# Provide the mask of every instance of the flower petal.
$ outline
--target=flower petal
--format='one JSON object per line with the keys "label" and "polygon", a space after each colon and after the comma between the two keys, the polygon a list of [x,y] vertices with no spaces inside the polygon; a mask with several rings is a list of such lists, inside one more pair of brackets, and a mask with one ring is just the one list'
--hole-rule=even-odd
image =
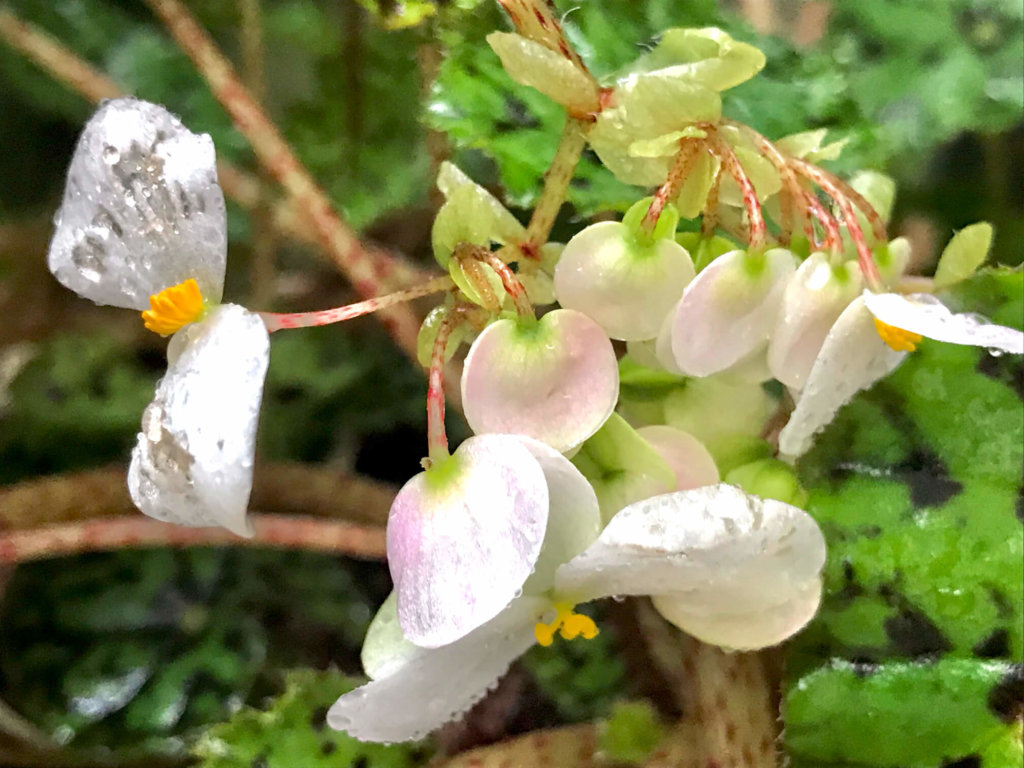
{"label": "flower petal", "polygon": [[[654,606],[666,619],[689,634],[707,643],[735,650],[754,650],[779,644],[804,627],[816,614],[821,598],[821,585],[819,580],[812,580],[781,604],[770,603],[772,595],[764,596],[764,604],[747,610],[736,610],[729,596],[719,596],[715,607],[695,605],[686,597],[663,595],[653,597]],[[726,612],[721,607],[733,605],[734,610]]]}
{"label": "flower petal", "polygon": [[866,308],[863,297],[857,297],[843,312],[829,331],[788,422],[779,435],[779,448],[782,455],[793,458],[801,456],[811,447],[814,435],[831,421],[840,408],[861,390],[866,389],[895,369],[904,358],[906,353],[893,351],[879,337],[872,315]]}
{"label": "flower petal", "polygon": [[675,474],[677,481],[675,490],[680,491],[718,483],[720,478],[714,459],[701,442],[687,432],[669,426],[653,425],[639,428],[636,432],[654,447],[657,452],[665,459]]}
{"label": "flower petal", "polygon": [[130,98],[107,100],[86,124],[70,164],[64,198],[56,218],[56,229],[49,249],[48,264],[55,277],[68,288],[98,303],[147,310],[150,295],[195,277],[206,300],[216,303],[221,298],[226,260],[226,217],[223,196],[217,182],[214,147],[210,136],[193,134],[178,119],[161,106]]}
{"label": "flower petal", "polygon": [[793,254],[784,249],[772,249],[765,253],[762,262],[743,251],[734,251],[719,257],[699,273],[686,289],[675,313],[671,333],[672,350],[679,368],[691,376],[705,376],[723,371],[766,346],[777,316],[786,285],[795,270]]}
{"label": "flower petal", "polygon": [[142,419],[142,429],[133,453],[127,481],[134,502],[144,513],[159,520],[190,526],[222,526],[241,536],[253,535],[245,516],[252,483],[256,431],[264,381],[269,357],[269,336],[261,318],[239,306],[228,304],[213,309],[206,320],[185,327],[175,335],[168,350],[170,365]]}
{"label": "flower petal", "polygon": [[539,463],[515,435],[481,435],[466,440],[450,459],[451,463],[414,476],[399,492],[391,508],[387,531],[388,560],[397,595],[398,616],[404,635],[417,646],[434,647],[451,643],[495,617],[518,594],[537,561],[547,525],[549,501],[546,479]]}
{"label": "flower petal", "polygon": [[535,88],[567,109],[571,115],[582,116],[599,111],[599,92],[596,82],[563,55],[539,43],[514,33],[494,32],[486,37],[488,43],[501,60],[510,77],[518,83]]}
{"label": "flower petal", "polygon": [[474,432],[526,435],[542,441],[563,453],[587,439],[603,425],[612,412],[618,397],[619,384],[617,363],[613,347],[602,329],[586,315],[572,310],[561,309],[550,312],[535,323],[506,319],[496,321],[486,328],[474,342],[466,358],[461,384],[466,419]]}
{"label": "flower petal", "polygon": [[602,222],[586,227],[568,242],[555,269],[555,294],[561,306],[585,313],[597,322],[612,339],[634,341],[655,338],[665,318],[696,274],[688,252],[672,239],[664,238],[649,244],[638,244],[632,234],[622,222]]}
{"label": "flower petal", "polygon": [[738,612],[753,617],[769,609],[801,599],[818,582],[825,557],[825,541],[815,521],[804,511],[788,504],[746,494],[732,486],[721,484],[654,497],[631,505],[615,516],[592,546],[556,572],[556,592],[576,602],[609,595],[668,595],[681,604],[688,604],[708,627],[719,618],[727,625]]}
{"label": "flower petal", "polygon": [[361,652],[361,660],[366,675],[372,679],[377,679],[389,676],[406,664],[411,658],[423,650],[410,642],[403,634],[398,620],[396,592],[392,591],[378,610],[368,627]]}
{"label": "flower petal", "polygon": [[1024,334],[1017,330],[990,323],[973,314],[955,314],[933,296],[926,294],[916,294],[905,296],[891,293],[875,294],[865,291],[863,295],[864,302],[870,312],[883,323],[939,341],[987,348],[1013,354],[1024,354]]}
{"label": "flower petal", "polygon": [[815,253],[802,263],[786,287],[776,327],[769,344],[768,364],[773,376],[787,386],[799,389],[803,387],[829,330],[849,303],[860,294],[863,281],[860,271],[855,263],[850,263],[841,271],[835,270],[823,254]]}
{"label": "flower petal", "polygon": [[528,437],[519,437],[520,441],[532,453],[544,472],[549,494],[549,508],[548,521],[543,544],[533,573],[524,585],[524,594],[541,594],[552,587],[556,568],[579,554],[597,538],[602,526],[601,514],[594,489],[578,469],[563,455],[546,444]]}
{"label": "flower petal", "polygon": [[505,672],[511,663],[535,644],[534,625],[551,604],[547,600],[523,597],[515,601],[496,617],[458,641],[436,649],[419,649],[410,655],[404,664],[391,672],[339,698],[327,714],[328,725],[363,741],[380,742],[398,742],[418,739],[459,716],[480,700]]}

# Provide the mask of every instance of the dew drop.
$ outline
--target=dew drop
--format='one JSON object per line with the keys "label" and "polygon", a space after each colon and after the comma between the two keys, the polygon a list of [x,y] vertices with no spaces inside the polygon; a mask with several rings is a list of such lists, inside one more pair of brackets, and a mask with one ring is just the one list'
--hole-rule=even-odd
{"label": "dew drop", "polygon": [[992,357],[998,358],[1004,356],[1004,350],[997,348],[989,348],[985,351]]}
{"label": "dew drop", "polygon": [[109,165],[115,165],[120,159],[120,153],[117,148],[111,145],[108,145],[104,147],[102,154],[104,161]]}

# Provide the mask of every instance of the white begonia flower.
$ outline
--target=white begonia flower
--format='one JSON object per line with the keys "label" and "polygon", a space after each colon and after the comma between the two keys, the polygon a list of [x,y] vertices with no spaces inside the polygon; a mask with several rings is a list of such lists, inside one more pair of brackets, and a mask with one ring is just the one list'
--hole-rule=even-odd
{"label": "white begonia flower", "polygon": [[106,102],[86,124],[70,164],[66,188],[48,255],[49,268],[62,284],[93,302],[142,310],[147,327],[165,335],[175,333],[168,348],[169,368],[144,416],[127,478],[132,499],[142,512],[157,519],[192,526],[222,526],[243,537],[253,533],[245,517],[252,481],[257,420],[269,353],[268,332],[260,316],[234,304],[218,305],[223,289],[227,242],[225,204],[216,176],[214,147],[209,135],[195,135],[163,107],[129,97]]}
{"label": "white begonia flower", "polygon": [[751,649],[777,644],[803,627],[815,611],[820,595],[826,543],[816,523],[804,511],[781,502],[750,496],[732,486],[721,484],[646,499],[623,509],[585,548],[569,560],[562,559],[585,544],[577,534],[571,547],[549,547],[550,540],[563,540],[569,530],[592,529],[598,513],[595,498],[570,510],[553,507],[542,558],[545,576],[529,582],[523,593],[490,621],[454,643],[435,649],[418,648],[403,637],[397,625],[393,600],[385,603],[367,634],[362,659],[373,681],[341,697],[328,712],[328,724],[364,741],[391,742],[418,739],[471,708],[519,657],[535,643],[550,644],[556,632],[567,638],[595,636],[597,628],[591,619],[574,611],[576,604],[605,596],[651,594],[680,627],[705,641],[732,648]]}
{"label": "white begonia flower", "polygon": [[923,337],[950,343],[982,347],[1002,353],[1024,354],[1024,334],[1017,330],[984,322],[972,314],[954,314],[933,296],[925,294],[904,295],[865,291],[845,309],[829,332],[811,369],[789,421],[779,435],[779,448],[782,455],[795,460],[809,450],[817,433],[832,421],[836,413],[860,391],[870,387],[895,369]]}

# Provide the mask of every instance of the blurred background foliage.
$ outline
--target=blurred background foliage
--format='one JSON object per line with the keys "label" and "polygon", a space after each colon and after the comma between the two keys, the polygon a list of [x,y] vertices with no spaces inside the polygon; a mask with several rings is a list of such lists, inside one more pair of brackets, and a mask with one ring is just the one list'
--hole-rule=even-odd
{"label": "blurred background foliage", "polygon": [[[300,673],[283,680],[281,669],[334,666],[358,676],[358,648],[367,620],[388,589],[386,568],[320,555],[197,548],[188,552],[135,551],[35,563],[8,574],[0,621],[1,697],[58,743],[74,747],[83,760],[181,760],[203,728],[238,712],[232,723],[209,732],[195,749],[208,768],[307,765],[406,766],[425,758],[424,748],[365,749],[314,724],[344,683]],[[852,2],[669,0],[589,0],[576,9],[560,2],[569,35],[599,77],[611,76],[669,26],[719,26],[765,50],[769,64],[760,76],[726,94],[725,112],[773,137],[822,126],[849,142],[835,170],[874,168],[895,175],[899,189],[892,228],[913,238],[923,270],[955,229],[982,218],[996,224],[995,259],[1020,264],[1024,203],[1024,8],[1018,0],[859,0]],[[488,31],[509,26],[495,3],[476,0],[393,3],[386,0],[262,0],[263,71],[244,73],[263,82],[267,110],[347,219],[364,236],[428,266],[434,167],[448,156],[526,215],[563,125],[561,109],[536,92],[513,84],[483,40]],[[55,284],[45,268],[45,248],[75,138],[93,106],[0,42],[0,452],[0,482],[124,461],[163,366],[163,345],[128,312],[92,307]],[[371,320],[275,337],[258,442],[262,459],[303,461],[399,483],[416,471],[424,447],[423,378]],[[141,3],[124,0],[6,0],[0,5],[49,33],[133,94],[168,105],[194,130],[212,134],[220,157],[257,172],[252,153],[192,66]],[[519,664],[509,684],[533,697],[530,713],[506,714],[501,734],[609,715],[616,697],[644,694],[619,657],[613,632],[596,644],[560,644]],[[229,203],[230,257],[227,297],[285,311],[337,305],[352,298],[343,280],[305,247],[277,237],[270,242],[271,280],[261,259],[261,216]],[[626,208],[641,192],[618,182],[586,153],[554,235],[565,239],[588,215]],[[241,2],[190,0],[189,5],[233,61],[242,61]],[[295,740],[268,742],[268,723],[287,724]],[[450,737],[469,744],[490,738],[481,728]],[[295,762],[315,749],[319,762]],[[222,745],[244,743],[237,755]]]}

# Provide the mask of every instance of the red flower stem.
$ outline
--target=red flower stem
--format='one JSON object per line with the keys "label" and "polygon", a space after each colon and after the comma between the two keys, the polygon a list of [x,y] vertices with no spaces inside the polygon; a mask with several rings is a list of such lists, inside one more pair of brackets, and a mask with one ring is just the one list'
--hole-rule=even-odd
{"label": "red flower stem", "polygon": [[795,173],[788,160],[776,146],[760,133],[744,124],[732,121],[727,121],[749,135],[763,156],[767,158],[779,173],[782,186],[780,197],[780,228],[779,241],[786,245],[790,242],[793,230],[799,221],[806,221],[807,215],[805,196]]}
{"label": "red flower stem", "polygon": [[879,214],[863,195],[856,190],[846,181],[823,169],[818,168],[821,174],[828,179],[831,184],[858,209],[862,212],[871,226],[873,236],[877,242],[884,243],[888,241],[888,235],[885,223]]}
{"label": "red flower stem", "polygon": [[[833,259],[839,259],[842,255],[842,240],[838,223],[831,214],[810,191],[804,190],[802,196],[804,204],[810,213],[822,226],[826,235],[822,247],[828,248]],[[812,249],[820,246],[816,241],[812,221],[809,217],[806,221],[808,236]]]}
{"label": "red flower stem", "polygon": [[441,322],[434,342],[428,376],[428,387],[426,399],[429,461],[434,465],[450,456],[445,425],[445,410],[444,373],[446,354],[449,339],[454,329],[462,320],[461,313],[453,313]]}
{"label": "red flower stem", "polygon": [[680,146],[665,181],[656,192],[649,208],[641,222],[641,227],[649,233],[653,231],[666,204],[677,198],[685,181],[692,171],[699,157],[703,141],[690,138],[684,138],[679,141]]}
{"label": "red flower stem", "polygon": [[850,201],[836,182],[835,178],[821,169],[803,160],[794,159],[792,163],[796,172],[818,185],[839,206],[858,255],[858,261],[865,279],[872,290],[882,290],[883,284],[878,269]]}
{"label": "red flower stem", "polygon": [[725,169],[735,180],[741,192],[748,219],[748,249],[755,251],[762,250],[766,243],[766,227],[756,190],[729,144],[716,134],[710,134],[709,138]]}
{"label": "red flower stem", "polygon": [[112,517],[54,524],[36,528],[0,533],[0,566],[32,560],[65,556],[87,552],[108,551],[125,548],[244,545],[328,552],[365,559],[383,559],[385,555],[385,540],[383,528],[321,518],[259,513],[250,515],[255,531],[253,538],[241,538],[221,528],[193,528],[165,523],[139,515]]}
{"label": "red flower stem", "polygon": [[360,302],[325,310],[297,313],[277,313],[263,312],[259,313],[271,334],[277,330],[322,326],[345,321],[359,317],[428,295],[450,289],[454,283],[449,276],[441,276],[430,280],[418,286]]}
{"label": "red flower stem", "polygon": [[475,258],[492,267],[502,280],[503,287],[512,299],[518,314],[523,317],[535,317],[533,306],[524,287],[510,267],[495,254],[483,248],[474,248],[473,254]]}
{"label": "red flower stem", "polygon": [[[325,194],[297,158],[274,124],[265,114],[242,83],[230,64],[180,0],[146,0],[151,9],[159,16],[180,46],[190,57],[238,128],[249,141],[261,163],[289,194],[302,212],[322,245],[349,279],[359,295],[370,300],[389,286],[400,282],[396,273],[396,262],[388,255],[378,252],[369,253],[340,218]],[[409,307],[398,305],[382,312],[382,321],[401,348],[415,360],[416,342],[420,322]]]}
{"label": "red flower stem", "polygon": [[701,231],[702,237],[706,239],[713,237],[718,226],[719,216],[719,202],[721,178],[721,166],[719,166],[716,172],[707,196],[702,214]]}

